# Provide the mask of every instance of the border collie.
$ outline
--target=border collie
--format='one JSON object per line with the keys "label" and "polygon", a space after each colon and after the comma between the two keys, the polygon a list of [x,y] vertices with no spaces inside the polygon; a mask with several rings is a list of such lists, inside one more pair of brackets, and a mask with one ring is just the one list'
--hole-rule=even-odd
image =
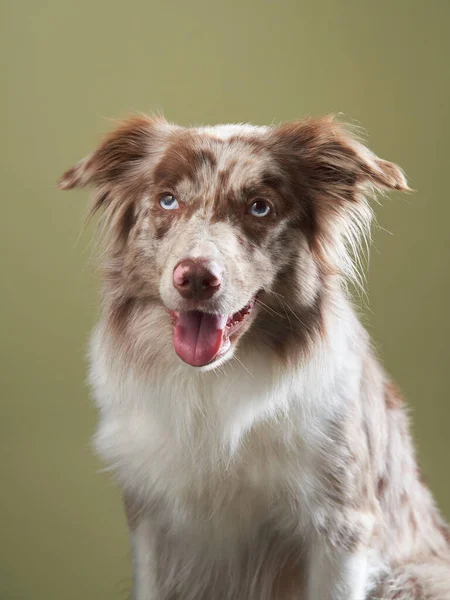
{"label": "border collie", "polygon": [[91,213],[101,212],[103,301],[101,317],[92,337],[90,378],[100,417],[95,448],[114,472],[123,491],[133,553],[135,600],[450,600],[450,535],[417,466],[403,398],[380,364],[351,303],[346,284],[357,276],[358,241],[367,239],[372,214],[368,200],[380,189],[409,190],[401,168],[374,155],[344,126],[330,117],[267,127],[243,125],[185,128],[154,117],[136,116],[122,122],[93,153],[66,172],[58,182],[61,190],[89,186],[95,190]]}

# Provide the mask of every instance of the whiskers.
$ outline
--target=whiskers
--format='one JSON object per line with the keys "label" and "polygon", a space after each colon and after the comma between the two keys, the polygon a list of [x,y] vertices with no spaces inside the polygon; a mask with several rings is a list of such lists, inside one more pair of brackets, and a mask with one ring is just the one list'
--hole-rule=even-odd
{"label": "whiskers", "polygon": [[271,307],[264,303],[259,299],[256,299],[255,304],[259,305],[260,306],[270,314],[273,315],[283,318],[285,317]]}
{"label": "whiskers", "polygon": [[290,326],[291,333],[293,329],[291,318],[291,316],[300,323],[302,327],[306,328],[306,324],[300,317],[296,311],[289,305],[284,296],[272,290],[267,289],[263,290],[268,294],[272,295],[280,306],[284,313],[282,314],[258,299],[256,301],[257,304],[262,306],[263,310],[265,310],[274,317],[274,315],[287,320]]}
{"label": "whiskers", "polygon": [[232,358],[234,360],[253,378],[254,378],[254,376],[249,370],[238,357],[237,357],[235,353]]}

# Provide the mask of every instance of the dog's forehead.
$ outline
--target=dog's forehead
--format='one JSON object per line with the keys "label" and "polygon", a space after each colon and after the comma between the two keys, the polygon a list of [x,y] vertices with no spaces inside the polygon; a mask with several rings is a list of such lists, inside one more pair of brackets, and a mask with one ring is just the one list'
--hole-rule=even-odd
{"label": "dog's forehead", "polygon": [[269,128],[258,126],[234,124],[184,129],[175,133],[155,170],[155,179],[170,186],[187,188],[190,184],[196,187],[216,184],[223,190],[228,187],[234,189],[247,185],[255,185],[274,168],[269,148],[267,132]]}

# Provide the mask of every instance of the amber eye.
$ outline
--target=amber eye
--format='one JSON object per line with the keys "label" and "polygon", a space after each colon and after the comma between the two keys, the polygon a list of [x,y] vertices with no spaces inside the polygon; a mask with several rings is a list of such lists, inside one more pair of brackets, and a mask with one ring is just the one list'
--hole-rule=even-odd
{"label": "amber eye", "polygon": [[248,211],[250,214],[256,217],[263,217],[268,216],[271,212],[271,207],[267,201],[261,200],[257,200],[253,202]]}
{"label": "amber eye", "polygon": [[161,198],[159,203],[162,208],[166,210],[174,210],[179,208],[179,205],[177,200],[173,195],[169,194],[164,194]]}

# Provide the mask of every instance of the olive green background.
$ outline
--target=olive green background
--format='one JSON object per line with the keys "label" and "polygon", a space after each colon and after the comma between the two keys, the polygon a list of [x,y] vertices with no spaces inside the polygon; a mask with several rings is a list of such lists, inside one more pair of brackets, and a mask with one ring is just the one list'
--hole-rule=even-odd
{"label": "olive green background", "polygon": [[135,110],[164,112],[167,118],[186,124],[244,121],[264,123],[339,112],[366,128],[370,146],[381,156],[401,164],[417,193],[408,196],[392,193],[376,210],[380,228],[375,231],[368,282],[369,300],[364,309],[366,321],[387,366],[409,398],[423,469],[443,511],[450,517],[449,449],[450,406],[449,237],[450,206],[447,189],[449,167],[450,43],[450,4],[449,0],[305,1],[112,1],[12,0],[2,3],[0,42],[4,89],[1,95],[1,227],[2,291],[0,301],[2,350],[1,379],[0,600],[109,600],[126,598],[130,588],[129,549],[119,493],[89,448],[96,418],[85,382],[87,338],[98,309],[97,280],[90,265],[92,228],[80,236],[88,192],[59,193],[54,185],[61,172],[89,151],[116,118]]}

